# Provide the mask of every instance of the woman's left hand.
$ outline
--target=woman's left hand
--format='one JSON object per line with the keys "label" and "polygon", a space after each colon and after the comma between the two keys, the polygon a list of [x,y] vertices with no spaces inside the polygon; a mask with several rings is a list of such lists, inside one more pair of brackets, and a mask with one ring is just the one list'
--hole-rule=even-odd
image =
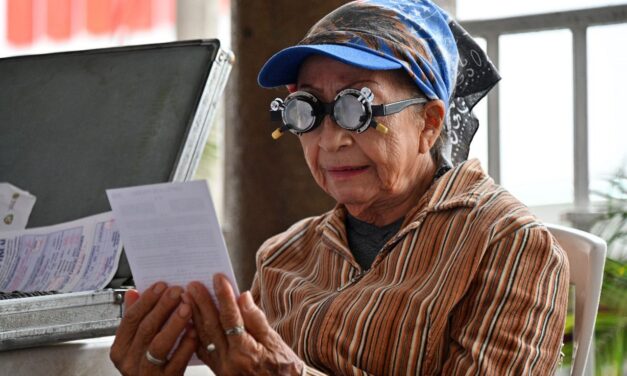
{"label": "woman's left hand", "polygon": [[193,320],[200,342],[196,355],[218,375],[300,375],[304,363],[269,325],[264,313],[255,305],[250,292],[244,292],[237,300],[229,282],[224,276],[219,274],[214,277],[214,287],[219,306],[219,310],[214,304],[206,287],[201,282],[192,282],[187,287],[188,295],[184,295],[184,300],[193,300]]}

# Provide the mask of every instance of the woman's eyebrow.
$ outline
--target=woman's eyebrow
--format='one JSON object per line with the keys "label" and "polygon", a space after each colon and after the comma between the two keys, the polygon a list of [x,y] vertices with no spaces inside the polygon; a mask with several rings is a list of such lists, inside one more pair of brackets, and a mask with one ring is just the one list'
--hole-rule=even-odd
{"label": "woman's eyebrow", "polygon": [[381,86],[378,82],[368,79],[361,79],[348,84],[339,91],[350,88],[355,88],[356,85],[362,83],[362,84],[367,83],[373,84],[380,87]]}
{"label": "woman's eyebrow", "polygon": [[297,87],[298,90],[305,89],[312,91],[318,91],[319,89],[313,85],[305,84],[301,84],[297,85]]}

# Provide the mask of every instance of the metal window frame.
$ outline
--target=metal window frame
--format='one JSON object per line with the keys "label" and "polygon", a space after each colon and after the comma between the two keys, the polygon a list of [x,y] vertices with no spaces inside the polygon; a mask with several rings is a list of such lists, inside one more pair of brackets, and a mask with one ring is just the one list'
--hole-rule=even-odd
{"label": "metal window frame", "polygon": [[[462,25],[472,35],[485,38],[487,42],[487,52],[498,69],[499,65],[499,39],[500,35],[563,29],[571,30],[573,37],[573,75],[574,105],[573,109],[574,157],[574,205],[576,210],[586,210],[589,206],[589,180],[588,129],[587,56],[587,28],[593,26],[627,23],[627,5],[618,5],[605,7],[495,19],[463,21]],[[501,180],[500,149],[500,100],[498,87],[488,95],[488,172],[498,184]]]}

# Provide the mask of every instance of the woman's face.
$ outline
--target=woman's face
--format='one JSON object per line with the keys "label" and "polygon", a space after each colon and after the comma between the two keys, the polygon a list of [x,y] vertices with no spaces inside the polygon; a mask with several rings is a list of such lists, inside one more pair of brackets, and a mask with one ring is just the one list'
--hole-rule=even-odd
{"label": "woman's face", "polygon": [[[389,133],[383,134],[371,128],[360,134],[343,129],[327,115],[317,128],[300,136],[305,158],[314,178],[321,188],[338,202],[346,205],[350,213],[359,217],[361,213],[384,210],[407,201],[415,193],[419,193],[426,182],[430,183],[433,178],[434,166],[429,153],[429,149],[439,134],[439,124],[436,133],[425,130],[425,108],[412,106],[394,115],[376,118],[376,120],[389,128]],[[400,71],[371,71],[347,65],[326,57],[316,55],[306,59],[299,72],[297,89],[311,93],[324,102],[331,102],[340,91],[349,88],[359,89],[369,87],[374,95],[373,104],[385,104],[413,97],[410,83],[402,78],[404,73]]]}

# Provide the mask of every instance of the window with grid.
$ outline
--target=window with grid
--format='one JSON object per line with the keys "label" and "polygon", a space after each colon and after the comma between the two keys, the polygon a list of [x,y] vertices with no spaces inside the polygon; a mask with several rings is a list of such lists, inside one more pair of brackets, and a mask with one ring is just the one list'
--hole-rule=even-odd
{"label": "window with grid", "polygon": [[493,0],[457,0],[457,16],[487,50],[491,57],[498,65],[503,78],[494,94],[477,106],[476,111],[482,123],[471,148],[471,157],[479,158],[491,175],[526,204],[532,207],[541,218],[550,222],[559,222],[564,213],[587,211],[599,197],[593,192],[606,189],[608,180],[620,169],[627,167],[627,128],[621,112],[622,93],[627,81],[627,74],[623,68],[627,65],[627,9],[627,1],[570,0],[511,2],[501,2]]}

